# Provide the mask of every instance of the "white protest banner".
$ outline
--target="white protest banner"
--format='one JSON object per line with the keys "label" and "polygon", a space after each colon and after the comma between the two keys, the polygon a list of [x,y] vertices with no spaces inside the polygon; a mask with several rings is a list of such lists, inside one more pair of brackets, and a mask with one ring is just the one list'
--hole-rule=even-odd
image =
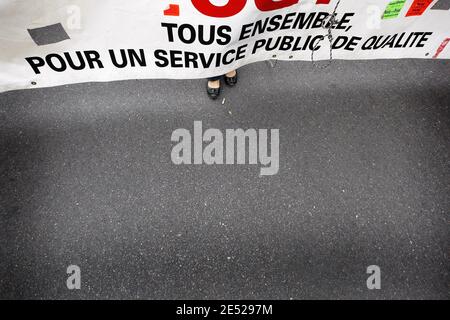
{"label": "white protest banner", "polygon": [[448,59],[450,55],[450,0],[207,0],[0,0],[0,91],[51,86],[80,82],[151,78],[191,79],[219,75],[249,63],[270,59],[293,60],[310,60],[313,49],[315,60],[329,59],[330,46],[326,24],[337,5],[335,22],[332,26],[332,51],[334,59],[358,60],[363,59],[432,58]]}

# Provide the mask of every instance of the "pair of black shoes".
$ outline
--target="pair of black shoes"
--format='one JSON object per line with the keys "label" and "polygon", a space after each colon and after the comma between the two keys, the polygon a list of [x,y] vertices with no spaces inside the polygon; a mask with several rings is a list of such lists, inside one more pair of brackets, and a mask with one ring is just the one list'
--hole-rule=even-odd
{"label": "pair of black shoes", "polygon": [[[218,98],[220,94],[221,90],[221,89],[220,85],[218,88],[210,88],[207,84],[207,93],[210,98],[214,100]],[[235,86],[237,83],[238,77],[237,70],[235,76],[231,77],[227,77],[225,74],[224,79],[226,84],[231,87]]]}

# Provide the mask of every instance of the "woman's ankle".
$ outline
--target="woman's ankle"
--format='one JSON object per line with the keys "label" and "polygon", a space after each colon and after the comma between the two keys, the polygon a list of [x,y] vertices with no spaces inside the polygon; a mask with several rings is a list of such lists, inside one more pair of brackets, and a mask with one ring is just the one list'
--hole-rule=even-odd
{"label": "woman's ankle", "polygon": [[235,76],[236,76],[237,73],[236,70],[232,70],[234,71],[231,71],[227,73],[226,74],[225,76],[229,78],[231,78]]}
{"label": "woman's ankle", "polygon": [[208,81],[208,87],[211,88],[216,89],[220,87],[220,80],[215,80],[213,81]]}

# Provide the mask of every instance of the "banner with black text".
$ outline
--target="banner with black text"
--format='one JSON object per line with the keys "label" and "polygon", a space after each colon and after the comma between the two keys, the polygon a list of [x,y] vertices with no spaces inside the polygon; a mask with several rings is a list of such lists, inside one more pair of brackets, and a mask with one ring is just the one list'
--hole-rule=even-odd
{"label": "banner with black text", "polygon": [[414,58],[450,59],[450,0],[201,0],[100,0],[0,0],[0,91],[53,86],[79,82],[153,78],[188,79],[215,76],[253,62],[271,59],[316,61],[329,59],[331,51],[334,59],[352,60]]}

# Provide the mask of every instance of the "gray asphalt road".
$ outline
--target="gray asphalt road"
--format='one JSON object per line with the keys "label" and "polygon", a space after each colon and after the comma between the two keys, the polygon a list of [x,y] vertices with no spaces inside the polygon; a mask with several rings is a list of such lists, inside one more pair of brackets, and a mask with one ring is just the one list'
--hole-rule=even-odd
{"label": "gray asphalt road", "polygon": [[[224,90],[225,103],[209,101],[205,95],[203,81],[153,80],[82,84],[0,94],[0,298],[199,298],[255,298],[278,299],[329,298],[422,298],[449,299],[450,89],[450,61],[391,60],[366,62],[336,61],[325,71],[316,70],[308,63],[279,62],[273,70],[262,62],[241,68],[239,87]],[[259,166],[241,165],[219,166],[177,166],[171,163],[171,132],[178,128],[192,129],[194,120],[202,120],[204,128],[280,128],[280,173],[271,177],[259,177]],[[82,290],[71,291],[66,288],[66,267],[72,264],[80,266],[82,274]],[[382,290],[368,290],[366,269],[370,264],[381,267]]]}

